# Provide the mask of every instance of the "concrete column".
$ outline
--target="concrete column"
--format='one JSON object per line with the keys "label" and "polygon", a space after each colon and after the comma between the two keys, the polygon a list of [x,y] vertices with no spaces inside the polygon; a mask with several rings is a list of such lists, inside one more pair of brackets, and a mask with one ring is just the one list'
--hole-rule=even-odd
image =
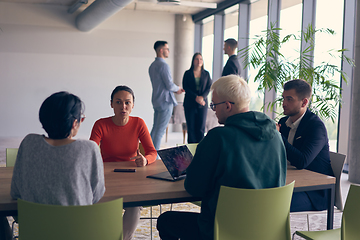
{"label": "concrete column", "polygon": [[[352,88],[354,76],[354,67],[344,61],[342,64],[343,71],[347,74],[348,78],[347,84],[343,79],[341,80],[342,96],[342,105],[339,111],[338,135],[337,148],[338,152],[349,156],[349,138],[351,130],[350,118],[351,114]],[[355,60],[355,42],[356,10],[356,0],[345,0],[344,11],[344,20],[343,37],[343,45],[342,49],[349,49],[343,54]],[[350,163],[347,159],[345,163]]]}
{"label": "concrete column", "polygon": [[[174,55],[174,70],[173,77],[174,83],[182,87],[182,81],[183,75],[186,70],[190,68],[192,57],[194,53],[194,37],[195,25],[192,19],[191,15],[176,14],[175,17],[175,32]],[[175,94],[177,101],[182,104],[184,98],[184,94],[178,95],[180,94]],[[181,131],[181,125],[173,125],[173,131]]]}
{"label": "concrete column", "polygon": [[360,0],[358,0],[357,3],[356,29],[355,46],[355,62],[357,65],[354,70],[353,84],[352,87],[352,98],[350,127],[349,156],[348,154],[349,168],[349,181],[355,183],[360,184],[360,133],[360,121],[359,123],[360,115],[360,68],[359,64],[360,62]]}
{"label": "concrete column", "polygon": [[[173,78],[175,83],[180,86],[182,86],[182,80],[184,72],[190,68],[191,62],[192,57],[194,53],[194,36],[195,24],[193,23],[191,15],[183,15],[177,14],[175,17],[175,33],[174,56],[174,74]],[[178,101],[183,102],[183,95],[176,95]]]}
{"label": "concrete column", "polygon": [[203,25],[200,21],[200,23],[196,23],[195,25],[194,42],[194,52],[202,52],[202,46],[203,30]]}

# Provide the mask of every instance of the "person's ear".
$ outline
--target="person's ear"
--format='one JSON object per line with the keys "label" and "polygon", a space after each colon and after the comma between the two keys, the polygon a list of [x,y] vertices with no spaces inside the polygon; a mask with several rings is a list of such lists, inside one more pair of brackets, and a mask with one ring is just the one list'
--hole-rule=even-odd
{"label": "person's ear", "polygon": [[226,101],[225,105],[226,103],[226,109],[227,111],[231,111],[232,109],[232,104],[228,101]]}
{"label": "person's ear", "polygon": [[112,109],[113,107],[113,102],[114,101],[110,100],[110,105]]}
{"label": "person's ear", "polygon": [[301,107],[306,107],[308,105],[309,101],[309,99],[305,98],[302,100],[302,103]]}
{"label": "person's ear", "polygon": [[79,127],[79,123],[77,119],[75,119],[73,123],[73,124],[72,128],[75,129]]}

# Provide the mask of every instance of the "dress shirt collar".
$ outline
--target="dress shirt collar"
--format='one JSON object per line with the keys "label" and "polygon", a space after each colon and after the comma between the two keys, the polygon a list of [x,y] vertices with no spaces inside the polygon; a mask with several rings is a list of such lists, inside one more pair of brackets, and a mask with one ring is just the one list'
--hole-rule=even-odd
{"label": "dress shirt collar", "polygon": [[156,57],[155,60],[157,60],[165,62],[165,59],[164,59],[160,57]]}
{"label": "dress shirt collar", "polygon": [[297,129],[302,119],[306,112],[307,111],[305,111],[300,118],[297,119],[294,123],[292,122],[290,116],[285,123],[287,126],[288,127],[292,129]]}

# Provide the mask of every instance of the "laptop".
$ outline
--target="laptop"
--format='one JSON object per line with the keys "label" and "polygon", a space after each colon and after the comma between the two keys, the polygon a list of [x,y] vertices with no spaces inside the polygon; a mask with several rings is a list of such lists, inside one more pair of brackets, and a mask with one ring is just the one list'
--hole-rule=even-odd
{"label": "laptop", "polygon": [[147,178],[151,178],[170,181],[177,181],[186,178],[186,170],[192,160],[193,156],[186,145],[182,145],[184,146],[179,146],[171,148],[164,149],[157,151],[161,159],[166,167],[168,171],[152,175],[147,176]]}

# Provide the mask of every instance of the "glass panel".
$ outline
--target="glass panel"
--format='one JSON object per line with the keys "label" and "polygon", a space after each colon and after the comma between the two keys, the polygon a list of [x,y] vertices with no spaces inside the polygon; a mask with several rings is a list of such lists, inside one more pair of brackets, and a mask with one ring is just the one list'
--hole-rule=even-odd
{"label": "glass panel", "polygon": [[[225,10],[225,23],[224,40],[231,38],[238,40],[238,27],[239,9],[239,5],[237,4]],[[224,54],[223,59],[223,65],[224,67],[228,59],[228,55]]]}
{"label": "glass panel", "polygon": [[[283,4],[280,13],[280,28],[282,29],[280,32],[280,38],[283,39],[287,35],[291,34],[300,35],[301,31],[302,17],[302,4],[301,0],[294,1],[290,1],[286,3],[292,2],[293,3],[299,2],[295,5],[290,6]],[[292,40],[287,43],[288,44],[283,45],[282,52],[286,58],[290,59],[294,59],[299,57],[300,41]],[[291,19],[291,21],[288,20]]]}
{"label": "glass panel", "polygon": [[[280,14],[280,28],[283,30],[280,30],[280,39],[282,39],[286,36],[290,34],[294,34],[297,36],[301,36],[302,14],[302,0],[290,0],[283,2],[281,7]],[[282,45],[281,52],[288,61],[293,61],[299,57],[299,53],[301,45],[301,41],[291,38],[288,42]],[[282,115],[283,111],[282,106],[276,109],[277,114],[275,119],[277,120],[284,116]],[[282,95],[282,91],[277,92],[277,97],[280,97]],[[291,21],[288,20],[291,19]]]}
{"label": "glass panel", "polygon": [[[327,62],[336,66],[341,67],[341,62],[339,58],[330,58],[327,52],[332,49],[342,49],[343,18],[343,13],[344,1],[336,0],[317,0],[316,13],[316,29],[325,28],[329,28],[335,31],[335,35],[331,36],[327,34],[320,34],[316,36],[315,43],[314,61],[315,67],[323,62]],[[336,119],[334,124],[331,120],[325,121],[325,123],[328,133],[330,148],[331,151],[336,151],[337,142],[338,126],[338,119]],[[339,87],[340,85],[340,75],[336,73],[333,79]],[[329,6],[331,6],[331,14],[328,13]]]}
{"label": "glass panel", "polygon": [[213,55],[214,35],[214,15],[203,20],[203,28],[202,49],[202,53],[204,64],[205,69],[210,72],[209,73],[212,78],[213,59]]}
{"label": "glass panel", "polygon": [[[267,18],[268,0],[261,0],[251,4],[251,10],[250,14],[251,18],[250,23],[250,27],[249,36],[250,34],[249,44],[252,44],[254,42],[253,38],[257,35],[261,34],[265,30],[267,29]],[[249,67],[248,75],[249,73],[248,80],[248,84],[251,90],[252,98],[250,104],[250,110],[256,111],[260,111],[263,105],[264,100],[264,96],[262,92],[257,91],[259,84],[254,82],[254,78],[259,70],[250,68]]]}

